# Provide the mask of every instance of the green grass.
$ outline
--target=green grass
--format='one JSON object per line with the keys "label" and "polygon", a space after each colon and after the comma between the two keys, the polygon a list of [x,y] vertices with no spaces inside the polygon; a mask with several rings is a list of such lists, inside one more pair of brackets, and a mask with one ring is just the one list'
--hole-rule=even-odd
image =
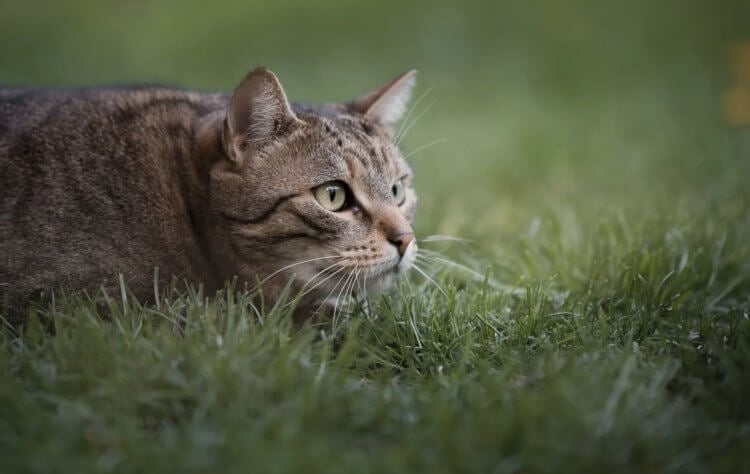
{"label": "green grass", "polygon": [[661,472],[747,472],[750,462],[750,128],[728,124],[720,106],[724,91],[738,83],[729,63],[731,47],[750,38],[747,4],[663,1],[657,5],[590,2],[475,2],[462,6],[445,3],[384,1],[369,7],[319,0],[281,3],[226,2],[207,10],[204,2],[17,4],[0,17],[0,82],[52,84],[162,80],[200,88],[230,88],[245,70],[260,62],[278,71],[292,98],[327,100],[350,97],[410,66],[421,68],[419,95],[431,89],[412,116],[425,112],[404,141],[406,152],[440,141],[412,156],[420,202],[417,233],[458,235],[472,242],[423,244],[476,271],[479,277],[452,266],[432,267],[435,285],[416,276],[335,326],[294,327],[282,307],[255,309],[248,294],[175,294],[148,308],[123,295],[60,297],[52,306],[39,308],[20,336],[7,329],[0,334],[0,472]]}

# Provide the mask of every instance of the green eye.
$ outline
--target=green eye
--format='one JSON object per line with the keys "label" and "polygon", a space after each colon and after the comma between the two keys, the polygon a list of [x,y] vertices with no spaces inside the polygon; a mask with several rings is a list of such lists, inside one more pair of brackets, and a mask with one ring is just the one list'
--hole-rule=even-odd
{"label": "green eye", "polygon": [[343,184],[338,182],[328,182],[330,183],[325,183],[313,189],[313,192],[318,202],[327,210],[334,212],[342,210],[347,205],[347,191]]}
{"label": "green eye", "polygon": [[405,200],[405,190],[403,180],[400,180],[393,184],[392,188],[392,192],[394,199],[399,207]]}

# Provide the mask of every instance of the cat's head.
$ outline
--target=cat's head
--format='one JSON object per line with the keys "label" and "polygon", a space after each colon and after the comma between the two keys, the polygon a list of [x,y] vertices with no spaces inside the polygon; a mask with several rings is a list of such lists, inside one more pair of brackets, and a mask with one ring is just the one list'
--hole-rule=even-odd
{"label": "cat's head", "polygon": [[213,217],[213,244],[222,247],[219,258],[225,271],[233,272],[246,284],[253,286],[260,281],[267,294],[275,295],[291,280],[295,291],[306,292],[306,302],[328,304],[349,294],[371,293],[388,287],[415,262],[417,248],[412,225],[417,200],[412,184],[412,172],[394,141],[395,125],[403,118],[415,80],[416,71],[407,72],[368,94],[348,103],[315,106],[289,103],[277,77],[270,70],[258,69],[248,74],[232,95],[217,133],[222,157],[212,169],[210,180],[210,204]]}

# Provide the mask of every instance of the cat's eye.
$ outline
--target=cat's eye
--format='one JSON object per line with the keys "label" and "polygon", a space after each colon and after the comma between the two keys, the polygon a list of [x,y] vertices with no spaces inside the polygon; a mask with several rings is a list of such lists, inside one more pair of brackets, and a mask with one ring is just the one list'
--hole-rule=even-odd
{"label": "cat's eye", "polygon": [[345,186],[339,182],[327,182],[313,189],[315,197],[320,204],[327,210],[334,212],[342,210],[347,204],[347,191]]}
{"label": "cat's eye", "polygon": [[394,199],[399,207],[405,200],[405,190],[403,180],[400,180],[393,184],[392,188],[392,192]]}

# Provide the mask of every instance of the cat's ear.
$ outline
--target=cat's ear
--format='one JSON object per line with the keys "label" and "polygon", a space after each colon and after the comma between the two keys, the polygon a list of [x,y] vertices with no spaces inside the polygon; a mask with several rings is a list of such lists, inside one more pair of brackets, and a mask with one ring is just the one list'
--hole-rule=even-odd
{"label": "cat's ear", "polygon": [[398,76],[379,88],[347,104],[348,109],[390,126],[395,125],[404,116],[416,82],[417,70],[411,70]]}
{"label": "cat's ear", "polygon": [[232,94],[226,113],[224,136],[225,151],[231,160],[240,164],[250,147],[250,153],[258,151],[273,141],[273,139],[289,130],[290,126],[301,123],[292,110],[285,93],[277,77],[268,69],[258,68],[248,74]]}

